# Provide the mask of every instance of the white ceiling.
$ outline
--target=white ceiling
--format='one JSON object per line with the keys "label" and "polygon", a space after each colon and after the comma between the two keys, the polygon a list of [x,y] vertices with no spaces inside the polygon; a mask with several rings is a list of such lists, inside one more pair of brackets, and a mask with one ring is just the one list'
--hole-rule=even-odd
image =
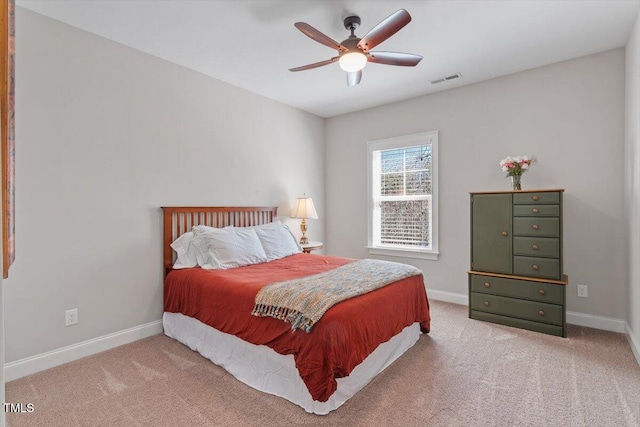
{"label": "white ceiling", "polygon": [[[329,117],[455,87],[618,47],[625,45],[640,7],[640,0],[433,1],[375,1],[353,0],[331,1],[273,0],[267,1],[183,0],[17,0],[18,5],[267,97],[324,117]],[[373,50],[407,52],[425,56],[416,68],[369,64],[364,69],[361,85],[347,88],[345,74],[336,63],[316,69],[294,73],[287,69],[333,57],[337,52],[308,38],[292,25],[298,21],[306,22],[339,42],[349,36],[342,23],[344,17],[354,14],[361,16],[362,25],[356,33],[359,37],[400,7],[412,14],[412,22]],[[459,72],[465,77],[433,86],[429,80]]]}

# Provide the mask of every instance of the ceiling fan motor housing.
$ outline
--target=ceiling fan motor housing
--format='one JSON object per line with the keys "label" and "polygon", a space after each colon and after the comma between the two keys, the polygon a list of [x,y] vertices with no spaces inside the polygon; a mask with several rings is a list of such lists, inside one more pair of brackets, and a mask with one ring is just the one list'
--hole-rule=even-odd
{"label": "ceiling fan motor housing", "polygon": [[340,51],[339,54],[341,56],[348,53],[353,52],[362,52],[360,48],[357,46],[361,39],[355,36],[350,36],[350,37],[346,39],[341,42],[341,45],[347,48],[349,50],[345,51]]}

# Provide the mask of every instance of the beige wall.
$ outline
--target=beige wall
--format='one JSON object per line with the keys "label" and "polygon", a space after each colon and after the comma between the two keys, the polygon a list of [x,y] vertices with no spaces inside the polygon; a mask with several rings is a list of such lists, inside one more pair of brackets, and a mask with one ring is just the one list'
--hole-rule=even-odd
{"label": "beige wall", "polygon": [[640,264],[637,260],[640,260],[640,16],[639,14],[626,48],[626,98],[625,155],[626,163],[625,188],[625,210],[627,214],[628,242],[627,260],[628,264],[628,312],[627,321],[631,329],[632,340],[636,347],[636,356],[640,363],[640,319]]}
{"label": "beige wall", "polygon": [[[570,279],[567,310],[619,319],[625,319],[627,289],[625,281],[626,262],[623,193],[624,87],[624,49],[616,49],[426,96],[337,117],[327,119],[326,184],[326,248],[329,253],[359,258],[367,256],[366,141],[434,130],[439,131],[440,259],[436,261],[390,258],[414,264],[424,271],[428,289],[467,294],[467,271],[469,267],[469,191],[508,189],[510,185],[497,163],[508,155],[536,155],[539,161],[523,177],[524,189],[565,187],[564,222],[564,268]],[[577,283],[589,285],[589,298],[576,298]]]}
{"label": "beige wall", "polygon": [[[324,119],[284,105],[23,9],[17,8],[17,109],[16,260],[5,283],[6,358],[9,362],[160,319],[163,301],[160,205],[278,205],[280,215],[299,233],[298,222],[286,218],[297,196],[304,192],[313,197],[321,219],[312,222],[310,232],[312,239],[324,240]],[[64,310],[79,308],[79,325],[64,327]]]}

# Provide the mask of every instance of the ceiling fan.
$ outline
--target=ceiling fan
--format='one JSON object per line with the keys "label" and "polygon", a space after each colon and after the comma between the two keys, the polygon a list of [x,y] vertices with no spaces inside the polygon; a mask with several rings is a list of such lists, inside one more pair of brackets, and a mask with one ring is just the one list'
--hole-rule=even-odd
{"label": "ceiling fan", "polygon": [[339,43],[308,24],[303,22],[295,22],[295,27],[312,39],[324,45],[337,50],[339,55],[330,59],[290,69],[293,72],[311,69],[327,65],[338,61],[341,68],[347,72],[347,86],[354,86],[360,83],[362,76],[362,70],[368,62],[390,65],[403,66],[416,66],[423,57],[419,55],[395,52],[370,52],[371,49],[388,39],[411,21],[411,16],[406,10],[400,9],[381,22],[372,29],[362,38],[358,38],[354,33],[361,23],[360,17],[354,15],[343,19],[344,27],[352,34],[346,39]]}

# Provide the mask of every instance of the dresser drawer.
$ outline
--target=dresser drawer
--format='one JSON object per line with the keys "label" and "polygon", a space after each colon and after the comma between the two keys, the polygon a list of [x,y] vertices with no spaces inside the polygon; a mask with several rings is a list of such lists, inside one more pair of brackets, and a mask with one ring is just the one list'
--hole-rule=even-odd
{"label": "dresser drawer", "polygon": [[496,295],[538,301],[555,304],[564,304],[565,296],[565,289],[563,285],[559,285],[546,283],[498,277],[470,274],[470,282],[471,292]]}
{"label": "dresser drawer", "polygon": [[476,293],[472,293],[470,298],[471,310],[479,311],[518,318],[538,322],[562,326],[563,324],[563,306],[544,303],[492,295]]}
{"label": "dresser drawer", "polygon": [[513,258],[513,275],[536,277],[558,280],[562,279],[559,259],[533,257],[515,256]]}
{"label": "dresser drawer", "polygon": [[514,237],[513,242],[513,251],[514,255],[541,257],[552,258],[559,258],[560,254],[560,242],[558,238],[532,237]]}
{"label": "dresser drawer", "polygon": [[560,192],[528,192],[526,193],[514,193],[513,198],[513,203],[517,205],[522,204],[560,204]]}
{"label": "dresser drawer", "polygon": [[559,237],[560,225],[560,218],[541,218],[519,217],[515,217],[513,221],[514,236],[528,236],[551,237]]}
{"label": "dresser drawer", "polygon": [[566,334],[564,326],[560,326],[526,320],[513,317],[503,316],[485,312],[472,310],[469,317],[475,319],[519,328],[562,337],[566,337]]}
{"label": "dresser drawer", "polygon": [[559,217],[560,211],[559,205],[513,205],[513,212],[514,216],[542,217],[546,216],[551,217]]}

